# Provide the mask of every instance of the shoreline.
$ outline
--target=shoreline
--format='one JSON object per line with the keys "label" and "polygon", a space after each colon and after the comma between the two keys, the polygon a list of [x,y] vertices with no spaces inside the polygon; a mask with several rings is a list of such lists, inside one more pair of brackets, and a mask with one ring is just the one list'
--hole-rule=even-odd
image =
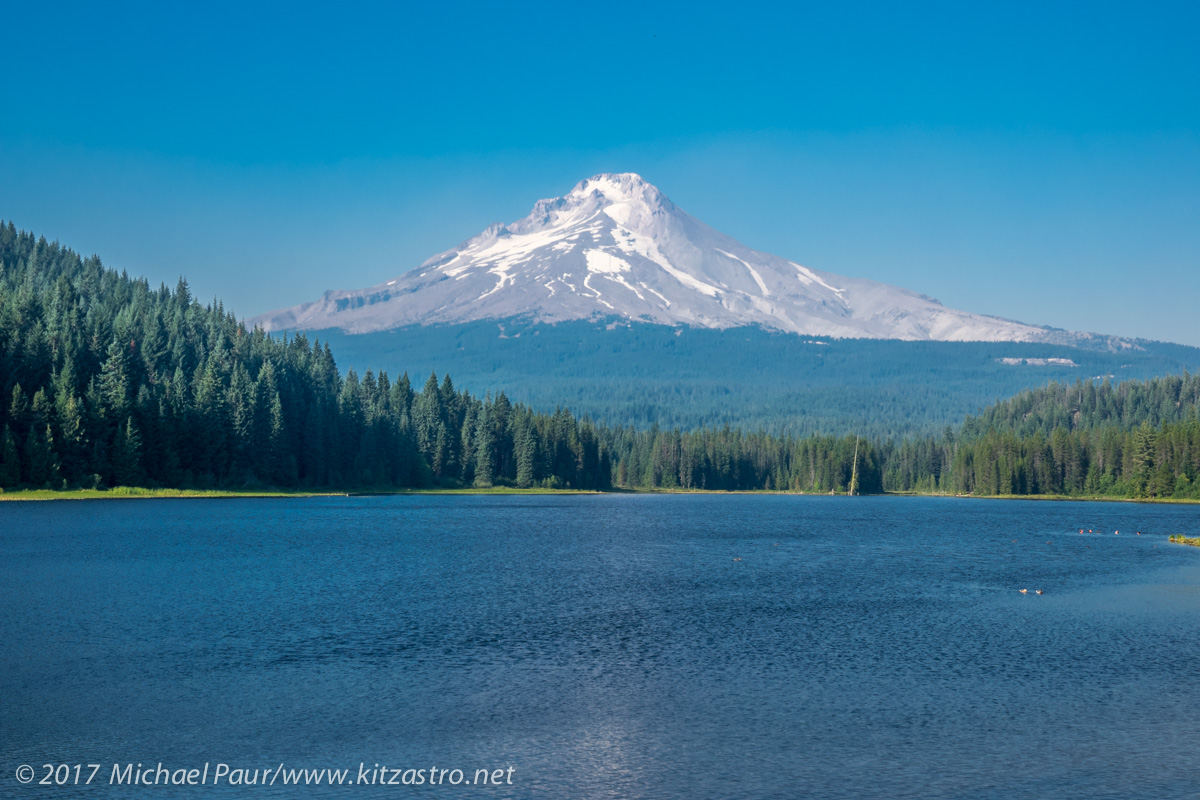
{"label": "shoreline", "polygon": [[[117,487],[113,489],[35,490],[0,491],[0,502],[29,502],[65,500],[188,499],[270,499],[320,497],[379,497],[403,495],[582,495],[621,494],[788,495],[822,497],[850,497],[845,493],[811,492],[776,490],[725,491],[721,490],[653,488],[649,489],[619,488],[606,491],[562,489],[502,487],[486,488],[467,487],[451,488],[414,488],[379,491],[375,490],[226,490],[154,489],[135,487]],[[1058,502],[1112,502],[1181,505],[1200,505],[1200,500],[1187,498],[1135,498],[1100,496],[1040,495],[966,495],[924,492],[885,492],[880,494],[855,495],[861,497],[930,497],[971,500],[1032,500]]]}
{"label": "shoreline", "polygon": [[370,497],[374,496],[455,494],[460,495],[491,495],[600,494],[604,491],[534,488],[523,489],[512,487],[474,488],[419,488],[382,491],[364,490],[360,491],[346,490],[220,490],[156,489],[136,487],[116,487],[108,490],[85,489],[65,490],[32,490],[0,491],[0,502],[31,502],[65,500],[125,500],[148,499],[275,499],[321,497]]}
{"label": "shoreline", "polygon": [[1137,498],[1096,495],[1084,495],[1080,496],[1064,495],[996,495],[954,494],[930,492],[885,492],[882,496],[938,497],[954,499],[977,500],[1032,500],[1054,502],[1114,502],[1152,504],[1187,505],[1200,504],[1200,499],[1184,498]]}

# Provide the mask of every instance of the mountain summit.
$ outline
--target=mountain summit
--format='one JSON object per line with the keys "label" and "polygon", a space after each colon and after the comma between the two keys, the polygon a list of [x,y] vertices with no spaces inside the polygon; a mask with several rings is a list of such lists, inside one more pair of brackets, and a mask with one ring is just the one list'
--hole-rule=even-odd
{"label": "mountain summit", "polygon": [[653,323],[718,328],[752,325],[801,334],[848,338],[961,341],[1059,341],[1065,333],[1004,319],[949,309],[927,296],[876,282],[826,273],[745,246],[688,215],[638,174],[601,174],[583,181],[562,197],[538,201],[528,217],[507,225],[495,223],[478,235],[383,284],[360,290],[326,292],[320,300],[251,319],[269,331],[339,329],[352,334],[380,331],[416,324],[459,323],[482,319],[521,316],[549,322],[612,316]]}

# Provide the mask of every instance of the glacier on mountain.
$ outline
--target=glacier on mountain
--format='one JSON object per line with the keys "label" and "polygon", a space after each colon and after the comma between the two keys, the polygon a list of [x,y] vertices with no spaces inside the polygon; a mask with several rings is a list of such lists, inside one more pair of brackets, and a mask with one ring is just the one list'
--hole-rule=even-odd
{"label": "glacier on mountain", "polygon": [[654,186],[634,173],[598,175],[578,183],[566,196],[538,201],[528,217],[507,225],[498,223],[410,271],[368,289],[326,292],[319,300],[249,319],[269,331],[339,329],[352,334],[380,331],[416,324],[436,324],[521,316],[547,322],[616,316],[635,321],[714,328],[750,325],[807,335],[849,338],[961,341],[1061,341],[1072,334],[1000,318],[950,309],[921,294],[876,282],[826,273],[745,246],[680,210]]}

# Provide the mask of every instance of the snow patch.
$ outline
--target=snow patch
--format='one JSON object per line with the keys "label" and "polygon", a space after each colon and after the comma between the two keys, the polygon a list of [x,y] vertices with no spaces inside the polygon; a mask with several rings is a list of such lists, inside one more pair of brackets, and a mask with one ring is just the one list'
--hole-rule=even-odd
{"label": "snow patch", "polygon": [[788,262],[798,271],[800,280],[807,285],[815,283],[839,295],[843,293],[844,289],[839,289],[827,283],[823,280],[814,272],[808,268],[793,262]]}
{"label": "snow patch", "polygon": [[651,239],[618,226],[613,230],[613,237],[617,247],[624,252],[639,255],[655,263],[683,285],[711,297],[717,297],[720,293],[719,289],[701,281],[691,275],[676,268],[663,256],[656,243]]}
{"label": "snow patch", "polygon": [[664,304],[668,309],[671,305],[670,301],[663,295],[647,285],[644,281],[638,284],[643,288],[657,296]]}
{"label": "snow patch", "polygon": [[601,250],[586,250],[585,257],[589,271],[596,273],[618,273],[631,271],[631,266],[624,260]]}
{"label": "snow patch", "polygon": [[441,265],[433,269],[436,271],[441,271],[451,277],[456,277],[472,267],[472,265],[469,259],[457,267],[451,267],[452,264],[463,259],[463,254],[460,250],[453,258]]}
{"label": "snow patch", "polygon": [[[559,225],[523,232],[515,225],[518,231],[484,244],[480,244],[459,253],[441,269],[453,277],[474,265],[495,265],[489,272],[499,270],[505,272],[510,268],[530,261],[539,249],[553,248],[560,243],[565,243],[569,233],[578,234],[577,230],[566,231]],[[566,226],[585,222],[591,217],[584,217],[580,208],[575,213],[563,215],[567,218],[559,221]],[[469,254],[464,265],[452,268],[447,267]]]}
{"label": "snow patch", "polygon": [[590,285],[590,281],[593,276],[594,275],[590,274],[584,278],[584,287],[592,291],[596,300],[612,310],[616,309],[609,303],[601,298],[600,292]]}
{"label": "snow patch", "polygon": [[669,274],[685,286],[700,292],[710,297],[716,297],[720,294],[720,290],[695,278],[688,273],[678,270],[664,261],[661,265]]}
{"label": "snow patch", "polygon": [[642,188],[646,185],[640,176],[630,173],[619,175],[603,174],[584,181],[572,191],[571,196],[576,197],[585,197],[597,191],[607,200],[614,202],[618,202],[631,199],[638,188]]}
{"label": "snow patch", "polygon": [[[589,272],[599,274],[617,283],[633,292],[639,299],[644,301],[645,297],[632,285],[625,278],[621,273],[633,270],[630,264],[624,260],[601,250],[587,250],[585,254]],[[585,280],[585,285],[594,290]]]}
{"label": "snow patch", "polygon": [[996,361],[1005,365],[1055,366],[1077,367],[1079,365],[1071,359],[1058,357],[1042,358],[1033,358],[1005,357],[996,359]]}
{"label": "snow patch", "polygon": [[498,282],[491,290],[481,295],[479,299],[482,299],[500,290],[507,284],[515,284],[515,278],[508,270],[508,265],[499,265],[487,271],[498,276]]}
{"label": "snow patch", "polygon": [[763,296],[767,298],[770,294],[765,283],[759,273],[747,262],[731,253],[717,248],[713,248],[718,252],[744,265],[750,273],[757,284]]}
{"label": "snow patch", "polygon": [[628,203],[615,203],[604,208],[603,212],[612,219],[619,225],[626,225],[632,213],[632,206]]}
{"label": "snow patch", "polygon": [[740,293],[743,294],[755,309],[764,314],[774,318],[776,311],[773,305],[762,298],[745,293]]}

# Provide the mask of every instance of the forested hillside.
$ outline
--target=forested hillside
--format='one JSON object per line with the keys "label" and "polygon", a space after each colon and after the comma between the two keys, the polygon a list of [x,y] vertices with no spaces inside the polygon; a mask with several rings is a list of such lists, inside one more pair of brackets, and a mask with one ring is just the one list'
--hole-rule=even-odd
{"label": "forested hillside", "polygon": [[[330,347],[300,335],[280,341],[246,329],[218,303],[197,303],[183,280],[172,290],[104,268],[100,261],[18,231],[10,223],[0,226],[0,442],[0,487],[97,487],[123,485],[212,488],[285,487],[356,489],[503,484],[591,489],[609,489],[615,476],[621,485],[735,489],[804,488],[824,491],[847,488],[856,467],[852,440],[794,440],[729,431],[663,432],[601,428],[566,411],[539,414],[499,393],[480,398],[432,375],[417,392],[405,374],[393,382],[385,372],[339,373]],[[862,490],[877,490],[882,484],[868,445],[856,453]]]}
{"label": "forested hillside", "polygon": [[438,486],[534,486],[605,490],[613,487],[833,492],[921,491],[984,495],[1050,494],[1174,498],[1200,498],[1200,379],[1191,375],[1111,384],[1100,380],[1048,385],[990,407],[938,435],[886,440],[855,436],[789,436],[718,427],[609,426],[576,416],[563,408],[547,413],[509,400],[502,390],[479,397],[432,373],[418,390],[405,373],[393,381],[385,371],[339,372],[331,347],[301,335],[277,339],[247,329],[217,301],[202,305],[181,279],[173,290],[119,273],[7,224],[0,225],[0,451],[0,488],[62,488],[128,485],[192,488],[295,488],[359,490]]}
{"label": "forested hillside", "polygon": [[1012,398],[995,404],[966,420],[964,435],[975,435],[991,430],[1012,432],[1025,437],[1038,432],[1049,436],[1055,429],[1084,430],[1113,426],[1128,430],[1146,423],[1154,427],[1187,420],[1200,404],[1200,375],[1185,374],[1181,376],[1171,376],[1142,381],[1127,381],[1114,384],[1106,381],[1078,381],[1068,384],[1054,382],[1040,388],[1024,391]]}
{"label": "forested hillside", "polygon": [[1140,498],[1200,498],[1200,376],[1187,375],[1143,381],[1052,384],[999,403],[966,420],[960,431],[886,446],[884,487],[890,491],[934,491],[996,495],[1103,495]]}
{"label": "forested hillside", "polygon": [[560,403],[608,425],[691,429],[723,426],[788,435],[861,435],[879,440],[935,434],[994,403],[1034,386],[1107,378],[1117,382],[1200,371],[1200,349],[1161,342],[1139,342],[1135,348],[1116,340],[1091,349],[1035,343],[898,341],[818,339],[754,328],[712,329],[662,326],[612,319],[551,324],[515,319],[409,328],[379,333],[352,335],[333,330],[307,333],[330,342],[340,365],[425,374],[449,371],[459,386],[474,389],[503,386],[512,399],[546,411]]}

